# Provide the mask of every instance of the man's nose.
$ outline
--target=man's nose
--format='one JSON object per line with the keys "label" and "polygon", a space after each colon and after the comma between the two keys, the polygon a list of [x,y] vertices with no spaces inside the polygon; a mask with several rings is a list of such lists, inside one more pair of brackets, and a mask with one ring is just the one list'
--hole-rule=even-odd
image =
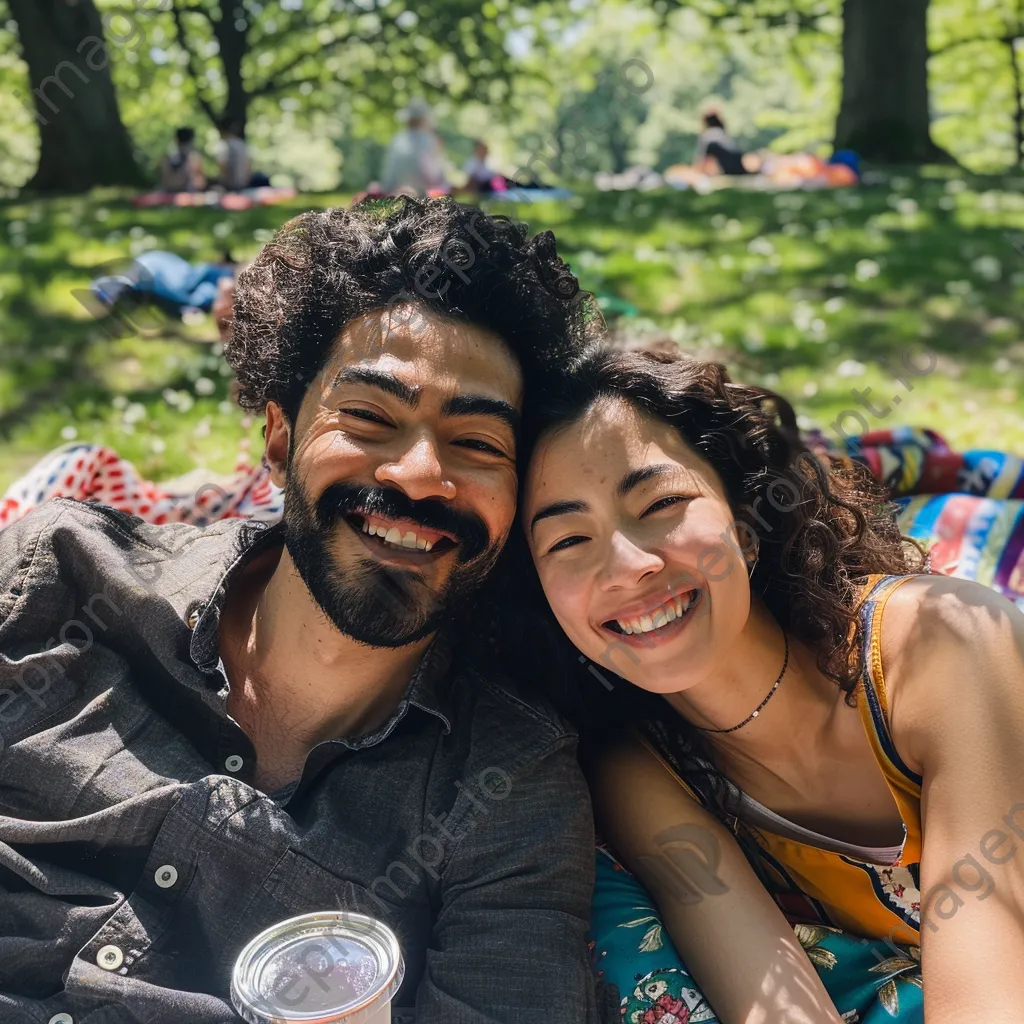
{"label": "man's nose", "polygon": [[646,550],[621,531],[615,531],[611,537],[607,560],[600,577],[600,587],[608,591],[632,587],[648,576],[656,574],[665,567],[665,562],[657,553]]}
{"label": "man's nose", "polygon": [[427,433],[418,437],[393,460],[382,463],[376,470],[375,479],[379,484],[395,486],[413,500],[429,498],[454,499],[457,488],[448,477],[442,462],[436,439]]}

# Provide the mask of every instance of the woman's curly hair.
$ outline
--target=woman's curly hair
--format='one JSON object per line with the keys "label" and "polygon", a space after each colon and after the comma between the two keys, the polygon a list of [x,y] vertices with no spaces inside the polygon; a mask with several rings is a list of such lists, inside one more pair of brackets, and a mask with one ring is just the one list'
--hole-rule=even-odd
{"label": "woman's curly hair", "polygon": [[232,336],[224,355],[237,376],[241,406],[259,412],[273,399],[293,422],[308,386],[322,369],[337,338],[346,325],[367,313],[386,310],[408,303],[440,315],[479,326],[501,337],[519,361],[527,387],[548,368],[579,354],[600,328],[600,313],[557,253],[551,231],[529,238],[525,226],[446,198],[421,201],[405,197],[365,201],[349,209],[338,208],[306,213],[285,224],[238,279]]}

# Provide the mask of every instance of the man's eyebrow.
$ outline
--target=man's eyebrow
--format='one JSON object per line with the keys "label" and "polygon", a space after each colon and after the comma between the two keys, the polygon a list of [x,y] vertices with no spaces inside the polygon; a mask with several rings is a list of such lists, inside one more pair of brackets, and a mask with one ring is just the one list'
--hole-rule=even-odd
{"label": "man's eyebrow", "polygon": [[636,487],[647,480],[664,475],[673,471],[675,467],[669,464],[655,464],[630,471],[622,478],[616,488],[616,494],[621,497],[625,496]]}
{"label": "man's eyebrow", "polygon": [[520,426],[520,414],[515,407],[504,401],[483,396],[457,395],[446,399],[442,406],[441,413],[445,417],[466,416],[490,416],[501,420],[513,430],[517,434]]}
{"label": "man's eyebrow", "polygon": [[577,500],[567,500],[553,503],[540,509],[533,517],[530,524],[531,532],[539,522],[544,519],[560,515],[588,511],[589,507],[585,502]]}
{"label": "man's eyebrow", "polygon": [[415,408],[419,401],[421,389],[404,383],[396,376],[387,372],[367,367],[349,366],[340,368],[334,379],[332,387],[347,383],[364,384],[381,390],[393,396],[409,407]]}

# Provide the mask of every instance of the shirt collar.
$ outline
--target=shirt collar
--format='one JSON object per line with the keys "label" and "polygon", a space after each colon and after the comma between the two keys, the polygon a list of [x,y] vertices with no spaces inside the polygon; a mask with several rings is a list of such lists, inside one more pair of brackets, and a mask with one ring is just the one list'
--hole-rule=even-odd
{"label": "shirt collar", "polygon": [[[227,591],[235,577],[254,559],[270,548],[284,543],[284,530],[281,522],[268,526],[251,521],[240,520],[236,538],[235,556],[222,574],[212,594],[205,600],[193,602],[186,615],[197,615],[192,633],[190,652],[193,662],[204,672],[215,672],[220,660],[218,639],[220,616]],[[399,722],[411,705],[437,717],[443,724],[446,734],[452,731],[450,698],[446,680],[452,665],[452,647],[450,638],[441,632],[434,639],[415,670],[407,688],[395,711],[379,729],[350,742],[353,747],[369,746],[385,738]]]}

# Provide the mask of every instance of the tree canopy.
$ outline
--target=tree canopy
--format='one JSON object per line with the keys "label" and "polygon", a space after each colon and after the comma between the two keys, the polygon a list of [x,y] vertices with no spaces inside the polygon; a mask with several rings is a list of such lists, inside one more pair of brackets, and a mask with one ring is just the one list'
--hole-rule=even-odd
{"label": "tree canopy", "polygon": [[[49,6],[97,16],[106,50],[115,106],[99,104],[99,77],[77,92],[78,74],[67,63],[60,77],[76,95],[58,94],[69,120],[91,103],[126,128],[140,172],[151,176],[178,123],[197,127],[201,148],[213,144],[216,122],[229,118],[243,127],[262,167],[304,188],[361,187],[376,171],[382,145],[394,129],[394,112],[415,95],[434,101],[451,156],[458,163],[475,134],[487,133],[497,160],[510,171],[543,149],[554,175],[569,177],[641,163],[661,165],[690,158],[701,109],[710,102],[728,114],[730,128],[746,146],[828,151],[837,138],[884,160],[884,147],[872,152],[873,139],[900,133],[904,92],[917,88],[912,115],[931,138],[908,155],[911,160],[934,158],[944,150],[971,169],[998,170],[1019,162],[1024,145],[1024,104],[1021,99],[1021,0],[917,0],[899,5],[901,19],[913,14],[918,44],[886,51],[875,37],[897,17],[887,0],[470,0],[439,0],[428,7],[405,0],[75,0],[0,0],[0,112],[7,128],[0,142],[0,182],[13,187],[27,182],[39,166],[41,129],[32,94],[60,62],[61,53],[43,48],[27,12]],[[614,88],[618,69],[628,60],[640,60],[654,77],[642,95]],[[75,42],[87,33],[75,27],[66,59],[94,78]],[[581,146],[580,132],[607,128]],[[865,91],[880,76],[888,91]],[[30,82],[30,49],[40,50]],[[566,148],[575,147],[571,167],[562,160]]]}

